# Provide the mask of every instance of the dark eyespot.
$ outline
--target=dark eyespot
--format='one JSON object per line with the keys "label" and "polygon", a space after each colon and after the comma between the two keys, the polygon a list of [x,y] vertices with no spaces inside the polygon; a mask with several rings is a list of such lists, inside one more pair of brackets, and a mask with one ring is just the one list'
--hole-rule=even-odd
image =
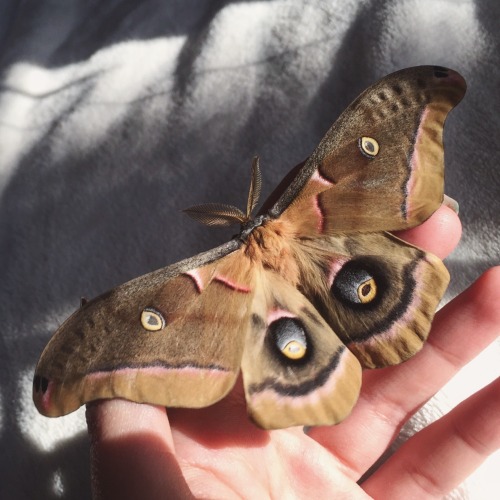
{"label": "dark eyespot", "polygon": [[371,303],[379,299],[384,288],[384,281],[379,270],[368,261],[360,260],[354,260],[345,264],[336,275],[331,289],[332,293],[337,299],[357,307],[362,307]]}
{"label": "dark eyespot", "polygon": [[441,66],[434,66],[434,76],[438,78],[444,78],[449,76],[449,69]]}
{"label": "dark eyespot", "polygon": [[151,331],[156,331],[160,330],[164,328],[166,324],[165,320],[160,312],[153,308],[145,308],[141,314],[141,323],[144,329]]}
{"label": "dark eyespot", "polygon": [[358,141],[358,145],[362,153],[366,156],[370,158],[374,158],[378,153],[380,148],[378,142],[374,138],[363,136]]}
{"label": "dark eyespot", "polygon": [[307,349],[307,338],[305,330],[301,322],[295,318],[284,317],[273,322],[269,327],[269,333],[274,344],[285,357],[292,360],[297,360],[301,359],[306,355]]}
{"label": "dark eyespot", "polygon": [[42,376],[36,375],[34,378],[33,384],[35,392],[39,392],[41,390],[43,394],[47,391],[49,383],[48,379]]}

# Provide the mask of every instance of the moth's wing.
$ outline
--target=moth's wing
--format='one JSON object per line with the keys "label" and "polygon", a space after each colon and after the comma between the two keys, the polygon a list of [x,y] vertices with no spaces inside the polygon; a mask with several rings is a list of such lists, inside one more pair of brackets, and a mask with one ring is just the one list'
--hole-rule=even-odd
{"label": "moth's wing", "polygon": [[354,355],[346,348],[314,307],[298,290],[272,271],[260,271],[259,282],[259,293],[254,300],[251,327],[247,336],[242,362],[242,371],[248,411],[252,419],[260,426],[267,429],[282,428],[298,425],[326,425],[338,423],[348,415],[357,400],[361,383],[361,367]]}
{"label": "moth's wing", "polygon": [[70,412],[87,402],[98,399],[118,397],[134,401],[168,406],[199,407],[207,406],[224,397],[234,384],[239,372],[252,299],[254,278],[247,259],[242,259],[238,242],[233,241],[227,245],[180,263],[137,278],[116,288],[85,304],[62,325],[47,345],[36,368],[33,393],[35,404],[40,412],[48,416],[59,416]]}
{"label": "moth's wing", "polygon": [[466,88],[463,78],[456,72],[441,67],[423,66],[403,70],[387,76],[363,92],[341,115],[303,166],[292,172],[287,181],[293,180],[283,192],[284,183],[272,196],[275,200],[282,190],[282,195],[268,213],[273,218],[280,218],[293,222],[295,230],[302,235],[334,234],[340,231],[394,231],[416,226],[428,218],[442,203],[444,179],[443,126],[448,112],[461,100]]}
{"label": "moth's wing", "polygon": [[338,336],[356,356],[364,367],[374,368],[397,364],[407,359],[420,350],[428,335],[435,311],[445,291],[449,281],[448,271],[440,259],[387,233],[359,233],[354,236],[349,234],[306,240],[301,243],[301,276],[300,280],[303,293],[308,297]]}

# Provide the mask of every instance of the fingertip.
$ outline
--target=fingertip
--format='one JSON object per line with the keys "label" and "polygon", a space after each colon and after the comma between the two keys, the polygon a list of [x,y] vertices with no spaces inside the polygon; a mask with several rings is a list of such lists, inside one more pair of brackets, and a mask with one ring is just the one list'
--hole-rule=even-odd
{"label": "fingertip", "polygon": [[462,231],[462,226],[457,213],[448,206],[442,205],[431,217],[422,224],[412,229],[400,232],[395,235],[412,244],[422,248],[432,253],[442,259],[446,258],[454,249],[457,245],[460,239]]}

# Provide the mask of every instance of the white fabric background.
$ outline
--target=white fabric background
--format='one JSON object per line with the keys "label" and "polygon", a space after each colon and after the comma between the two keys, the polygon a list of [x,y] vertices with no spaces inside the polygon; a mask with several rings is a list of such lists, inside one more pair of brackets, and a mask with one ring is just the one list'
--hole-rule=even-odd
{"label": "white fabric background", "polygon": [[[447,193],[460,201],[465,236],[459,248],[447,262],[453,276],[449,298],[464,288],[486,268],[499,262],[500,183],[498,173],[500,5],[496,0],[263,1],[127,0],[3,1],[0,5],[0,303],[2,323],[0,351],[0,471],[0,497],[7,499],[89,498],[88,444],[82,411],[54,421],[38,415],[31,401],[31,381],[37,357],[58,324],[78,306],[81,295],[91,297],[130,278],[207,249],[230,238],[232,232],[206,229],[178,213],[181,208],[210,200],[244,206],[252,155],[260,154],[266,196],[290,168],[308,156],[339,113],[363,88],[391,71],[418,64],[440,64],[463,73],[470,87],[464,101],[450,116],[446,129]],[[460,374],[407,428],[409,432],[447,410],[472,391],[499,375],[500,349],[498,343]],[[500,457],[497,453],[454,498],[498,499]]]}

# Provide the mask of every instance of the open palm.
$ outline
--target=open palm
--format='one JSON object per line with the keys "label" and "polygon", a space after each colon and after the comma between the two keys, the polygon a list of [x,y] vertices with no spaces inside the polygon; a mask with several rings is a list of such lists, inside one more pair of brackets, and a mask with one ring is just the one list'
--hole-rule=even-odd
{"label": "open palm", "polygon": [[[475,394],[448,414],[414,436],[368,478],[358,485],[359,480],[392,442],[407,419],[454,375],[465,364],[489,344],[499,334],[500,310],[497,305],[500,286],[500,268],[494,268],[485,273],[477,282],[437,313],[429,339],[420,353],[402,365],[383,369],[365,371],[359,400],[350,416],[339,425],[309,429],[307,435],[300,427],[270,431],[260,430],[248,420],[241,379],[229,396],[213,406],[199,410],[185,409],[168,409],[118,400],[101,401],[88,406],[87,414],[92,444],[91,453],[94,497],[99,498],[218,498],[343,498],[440,498],[461,482],[492,452],[500,446],[500,378]],[[460,235],[460,224],[455,214],[443,206],[426,223],[400,236],[443,258],[451,252]]]}

